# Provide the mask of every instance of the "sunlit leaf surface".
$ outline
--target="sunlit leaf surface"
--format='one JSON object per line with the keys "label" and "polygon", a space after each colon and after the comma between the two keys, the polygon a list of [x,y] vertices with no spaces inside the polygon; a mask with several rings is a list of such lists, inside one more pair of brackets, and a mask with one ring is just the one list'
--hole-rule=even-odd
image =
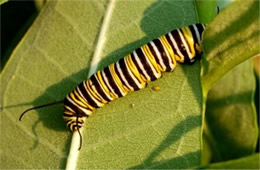
{"label": "sunlit leaf surface", "polygon": [[[1,75],[1,105],[2,110],[1,117],[1,168],[65,168],[66,161],[70,145],[71,135],[62,119],[63,110],[61,105],[30,112],[24,116],[22,123],[18,121],[19,114],[26,108],[61,99],[81,81],[87,78],[89,68],[91,67],[92,56],[96,46],[107,5],[107,1],[79,1],[75,3],[71,1],[49,1],[45,6],[33,25],[15,50]],[[201,91],[199,74],[200,70],[199,62],[193,65],[178,66],[174,72],[165,74],[162,79],[152,83],[144,90],[132,93],[122,99],[117,100],[98,110],[87,122],[84,132],[83,147],[79,156],[77,168],[185,168],[199,166],[200,162]],[[141,45],[173,29],[186,25],[196,23],[196,8],[193,1],[186,2],[176,1],[117,1],[105,36],[106,41],[99,59],[102,60],[98,66],[100,69],[122,57]],[[161,91],[155,91],[151,89],[154,85],[161,86]]]}

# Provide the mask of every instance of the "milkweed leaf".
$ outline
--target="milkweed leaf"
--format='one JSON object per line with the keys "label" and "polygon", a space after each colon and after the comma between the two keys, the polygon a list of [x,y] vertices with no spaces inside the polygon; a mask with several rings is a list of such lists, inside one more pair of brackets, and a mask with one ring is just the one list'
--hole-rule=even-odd
{"label": "milkweed leaf", "polygon": [[[107,7],[109,1],[94,1],[49,1],[44,6],[36,20],[13,52],[11,57],[1,75],[1,112],[0,116],[1,130],[1,168],[65,168],[71,141],[71,134],[65,126],[62,116],[63,109],[61,105],[33,111],[24,116],[22,122],[18,122],[19,114],[28,108],[61,99],[80,82],[87,78],[92,62],[92,57],[97,46],[100,30]],[[124,98],[115,101],[100,109],[88,119],[84,131],[83,147],[77,162],[77,168],[151,168],[161,167],[188,168],[200,165],[201,102],[200,65],[197,61],[194,65],[179,65],[173,73],[165,73],[163,78],[150,84],[146,89],[130,94]],[[116,1],[115,7],[107,29],[105,45],[101,52],[97,69],[100,69],[122,57],[141,45],[176,28],[197,22],[195,2],[191,1],[183,3],[179,1],[150,1]],[[161,91],[154,91],[150,88],[156,85],[160,86]]]}

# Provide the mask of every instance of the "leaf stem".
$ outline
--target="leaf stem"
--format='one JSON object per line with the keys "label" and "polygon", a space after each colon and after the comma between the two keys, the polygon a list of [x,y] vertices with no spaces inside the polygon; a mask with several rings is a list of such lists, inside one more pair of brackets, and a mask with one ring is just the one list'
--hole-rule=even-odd
{"label": "leaf stem", "polygon": [[[100,62],[101,57],[100,57],[105,43],[106,41],[106,35],[112,15],[116,0],[110,0],[108,4],[107,8],[104,14],[104,18],[101,24],[100,31],[98,35],[97,43],[95,48],[89,71],[88,76],[89,77],[97,71],[97,67],[99,62]],[[71,145],[69,154],[67,160],[66,169],[71,170],[77,169],[76,168],[78,158],[79,150],[78,152],[80,138],[79,137],[78,133],[77,131],[73,133]],[[83,136],[83,128],[82,129],[81,127],[80,132]],[[84,146],[84,142],[83,140],[83,144]],[[81,149],[85,149],[84,147]],[[86,122],[85,119],[84,122]]]}

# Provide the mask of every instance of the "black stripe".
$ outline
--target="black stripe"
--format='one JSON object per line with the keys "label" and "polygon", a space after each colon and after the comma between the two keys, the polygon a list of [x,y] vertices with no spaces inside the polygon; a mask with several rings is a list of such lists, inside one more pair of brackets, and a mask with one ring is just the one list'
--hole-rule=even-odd
{"label": "black stripe", "polygon": [[[187,52],[187,58],[186,55],[184,61],[189,63],[190,61],[190,59],[188,55],[188,51],[192,52],[191,51],[191,48],[185,36],[184,35],[183,31],[181,30],[183,29],[179,29],[179,30],[181,33],[184,39],[184,40],[186,43],[188,47],[188,48],[187,50],[184,46],[185,50],[186,54]],[[196,55],[196,54],[195,53],[195,55]]]}
{"label": "black stripe", "polygon": [[170,62],[172,63],[173,63],[172,60],[170,61],[169,58],[168,58],[163,46],[160,40],[158,39],[154,39],[153,41],[156,46],[162,57],[163,63],[165,64],[166,68],[166,72],[170,72],[172,69],[170,66]]}
{"label": "black stripe", "polygon": [[204,30],[204,29],[202,25],[203,24],[196,24],[198,30],[200,35],[200,39],[202,34]]}
{"label": "black stripe", "polygon": [[[72,116],[76,116],[77,114],[76,113],[78,113],[79,116],[85,117],[88,115],[86,114],[79,108],[72,103],[66,98],[65,98],[64,102],[64,106],[67,106],[71,108],[75,113],[71,113],[74,115]],[[68,110],[69,112],[71,111],[65,108],[67,107],[64,107],[64,110]],[[72,100],[71,97],[70,99]],[[88,108],[87,110],[89,110]]]}
{"label": "black stripe", "polygon": [[[137,63],[137,61],[136,61],[133,53],[130,54],[130,55],[133,62],[138,71],[138,73],[144,76],[144,74],[141,69]],[[145,87],[148,85],[146,84],[148,83],[144,82],[145,83]],[[140,82],[139,79],[138,81]]]}
{"label": "black stripe", "polygon": [[[89,101],[86,97],[85,100],[84,97],[85,97],[83,93],[81,93],[83,96],[79,95],[81,94],[79,93],[83,91],[79,88],[75,88],[76,91],[81,98],[83,100],[86,102],[90,102]],[[78,101],[81,101],[79,97],[76,95],[74,91],[73,90],[74,96]],[[100,102],[102,101],[100,101],[93,96],[94,98]],[[95,104],[96,102],[95,101],[91,99]],[[89,95],[93,95],[89,92],[91,91],[87,91],[91,94]],[[84,108],[88,108],[86,105]],[[84,81],[85,83],[87,82],[85,81]]]}
{"label": "black stripe", "polygon": [[[182,42],[181,38],[177,30],[178,29],[171,31],[171,33],[173,37],[177,44],[178,48],[184,57],[184,61],[190,60],[188,54],[184,45]],[[177,53],[176,53],[177,55],[179,54]]]}
{"label": "black stripe", "polygon": [[[76,100],[81,101],[79,97],[75,93],[73,89],[72,93],[73,93]],[[71,100],[73,100],[75,103],[78,103],[72,99],[69,92],[69,96]],[[88,107],[84,105],[84,106],[80,106],[87,109]],[[78,92],[77,88],[74,89]],[[79,94],[79,93],[78,93]]]}
{"label": "black stripe", "polygon": [[74,131],[76,131],[77,126],[79,128],[83,127],[82,126],[78,121],[78,124],[72,125],[73,132]]}
{"label": "black stripe", "polygon": [[[71,120],[66,120],[66,122],[69,126],[70,125],[74,123],[76,123],[76,120],[70,119]],[[80,126],[85,122],[83,121],[78,120],[78,125]],[[78,118],[83,118],[79,116]],[[69,123],[70,121],[71,123]],[[76,117],[76,116],[75,115],[75,117]],[[88,116],[87,115],[87,117],[88,117]],[[72,121],[73,122],[71,122],[71,121]]]}
{"label": "black stripe", "polygon": [[[74,123],[76,123],[76,121],[71,119],[69,120],[67,120],[65,121],[68,127],[69,127]],[[80,122],[79,120],[78,125],[81,127],[84,122]],[[80,116],[79,115],[79,117],[80,117]],[[87,115],[87,117],[88,117],[88,116]],[[71,122],[71,123],[70,124],[70,122]]]}
{"label": "black stripe", "polygon": [[65,117],[74,117],[73,113],[71,112],[73,114],[70,115],[64,112],[63,115]]}
{"label": "black stripe", "polygon": [[85,88],[83,83],[86,83],[84,82],[83,82],[78,85],[78,86],[82,94],[89,104],[95,108],[98,108],[98,106],[95,101],[91,98],[90,94],[88,93],[87,92]]}
{"label": "black stripe", "polygon": [[156,61],[156,63],[162,67],[163,67],[160,63],[159,56],[157,56],[155,51],[154,50],[152,45],[150,44],[152,43],[149,43],[147,44],[150,50]]}
{"label": "black stripe", "polygon": [[101,86],[98,82],[98,81],[94,75],[93,74],[90,78],[90,79],[95,87],[96,87],[96,89],[98,93],[99,95],[100,93],[100,97],[101,95],[103,99],[107,101],[111,101],[107,96],[103,90]]}
{"label": "black stripe", "polygon": [[131,53],[131,58],[134,63],[134,64],[136,67],[139,73],[140,74],[145,77],[143,72],[141,68],[139,66],[136,60],[135,59],[134,55],[135,54]]}
{"label": "black stripe", "polygon": [[[89,91],[88,91],[93,97],[94,98],[101,103],[102,103],[102,100],[92,95],[93,94]],[[79,95],[80,93],[79,92],[80,88],[79,91],[77,87],[76,89],[78,93]],[[87,86],[86,82],[88,81],[87,80],[85,81],[84,81],[86,85]],[[89,83],[90,87],[91,89],[91,85]],[[94,93],[96,94],[95,91]],[[81,91],[80,90],[80,92],[81,92]],[[83,95],[83,94],[82,93],[82,95]],[[81,96],[81,95],[80,94],[80,96]],[[93,99],[93,101],[94,101],[94,100]]]}
{"label": "black stripe", "polygon": [[177,51],[174,46],[173,43],[170,38],[169,34],[167,34],[165,35],[168,42],[172,48],[174,53],[178,55],[177,52]]}
{"label": "black stripe", "polygon": [[148,60],[150,59],[148,59],[146,60],[145,56],[141,49],[142,48],[139,48],[135,50],[141,62],[141,63],[149,76],[151,77],[151,81],[153,81],[157,79],[153,73],[152,69],[147,61]]}
{"label": "black stripe", "polygon": [[108,67],[110,66],[104,68],[105,77],[106,75],[108,82],[113,89],[114,91],[118,96],[119,97],[123,97],[123,96],[120,91],[119,88],[114,80],[110,71]]}
{"label": "black stripe", "polygon": [[[194,47],[196,50],[195,45],[196,43],[199,44],[199,39],[198,41],[196,34],[196,30],[195,32],[193,25],[190,25],[189,28],[191,32],[195,43],[194,42]],[[197,27],[195,24],[194,26]]]}
{"label": "black stripe", "polygon": [[[125,65],[124,58],[123,58],[119,60],[118,63],[121,70],[123,74],[123,75],[128,83],[128,84],[134,88],[134,90],[139,90],[138,86],[137,86],[127,70],[126,63]],[[115,70],[120,79],[123,84],[127,87],[127,86],[124,82],[120,75],[118,70],[116,66],[116,63],[115,66]]]}

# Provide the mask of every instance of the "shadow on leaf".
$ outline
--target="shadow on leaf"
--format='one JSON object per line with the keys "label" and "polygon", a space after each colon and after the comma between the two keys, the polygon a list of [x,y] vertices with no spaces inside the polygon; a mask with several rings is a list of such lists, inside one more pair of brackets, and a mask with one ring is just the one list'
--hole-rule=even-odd
{"label": "shadow on leaf", "polygon": [[[167,148],[174,143],[179,140],[188,132],[195,128],[199,127],[201,124],[201,116],[189,116],[183,121],[179,123],[174,127],[172,129],[167,136],[153,151],[145,160],[142,165],[134,166],[136,167],[132,167],[129,169],[139,169],[143,168],[147,169],[154,168],[189,168],[194,166],[198,166],[200,163],[197,158],[200,157],[200,151],[194,152],[181,156],[165,161],[159,162],[153,162],[154,159]],[[179,163],[183,161],[184,163],[182,164]],[[176,155],[178,155],[177,152]]]}
{"label": "shadow on leaf", "polygon": [[[167,20],[166,18],[170,16],[157,15],[161,10],[169,6],[169,2],[157,1],[145,10],[141,24],[141,28],[147,35],[141,39],[128,44],[116,50],[109,54],[102,60],[98,66],[98,68],[102,68],[107,65],[116,61],[131,52],[135,49],[155,38],[172,30],[179,27],[186,25],[192,24],[194,23],[186,23],[181,20],[175,22],[169,23],[161,23],[161,26],[155,25],[162,21]],[[185,134],[194,128],[201,126],[201,116],[190,116],[173,128],[166,138],[157,148],[155,148],[148,158],[144,161],[144,164],[132,168],[140,168],[148,166],[155,167],[163,165],[170,165],[174,167],[179,161],[183,160],[184,162],[189,161],[177,167],[187,168],[198,165],[198,157],[200,157],[200,152],[192,152],[182,156],[165,161],[161,163],[152,163],[153,159],[158,155],[166,148],[173,144]],[[37,106],[46,103],[63,99],[71,90],[77,86],[74,80],[78,80],[78,83],[86,79],[89,71],[89,65],[83,70],[73,74],[51,86],[46,89],[43,95],[42,95],[33,101],[33,106]],[[63,111],[63,107],[64,106],[60,105],[55,106],[37,110],[39,118],[32,126],[33,133],[36,137],[35,143],[32,147],[32,149],[36,148],[38,144],[39,139],[36,130],[36,128],[39,122],[43,123],[45,127],[52,129],[56,131],[67,131],[70,133],[66,127],[62,117]],[[64,154],[68,155],[70,144],[71,136],[70,134],[68,140],[64,148]],[[201,103],[201,93],[193,90],[195,96],[198,102]],[[171,10],[181,13],[183,12],[181,8],[173,5]],[[61,168],[65,168],[66,162],[66,158],[64,158],[61,163]],[[188,67],[178,65],[183,69],[184,73],[186,73],[186,67],[188,70]],[[192,77],[188,83],[192,87]],[[152,22],[156,22],[153,27],[150,26]],[[24,117],[29,117],[30,113]],[[151,18],[156,20],[151,21]],[[193,159],[196,162],[192,162]]]}

